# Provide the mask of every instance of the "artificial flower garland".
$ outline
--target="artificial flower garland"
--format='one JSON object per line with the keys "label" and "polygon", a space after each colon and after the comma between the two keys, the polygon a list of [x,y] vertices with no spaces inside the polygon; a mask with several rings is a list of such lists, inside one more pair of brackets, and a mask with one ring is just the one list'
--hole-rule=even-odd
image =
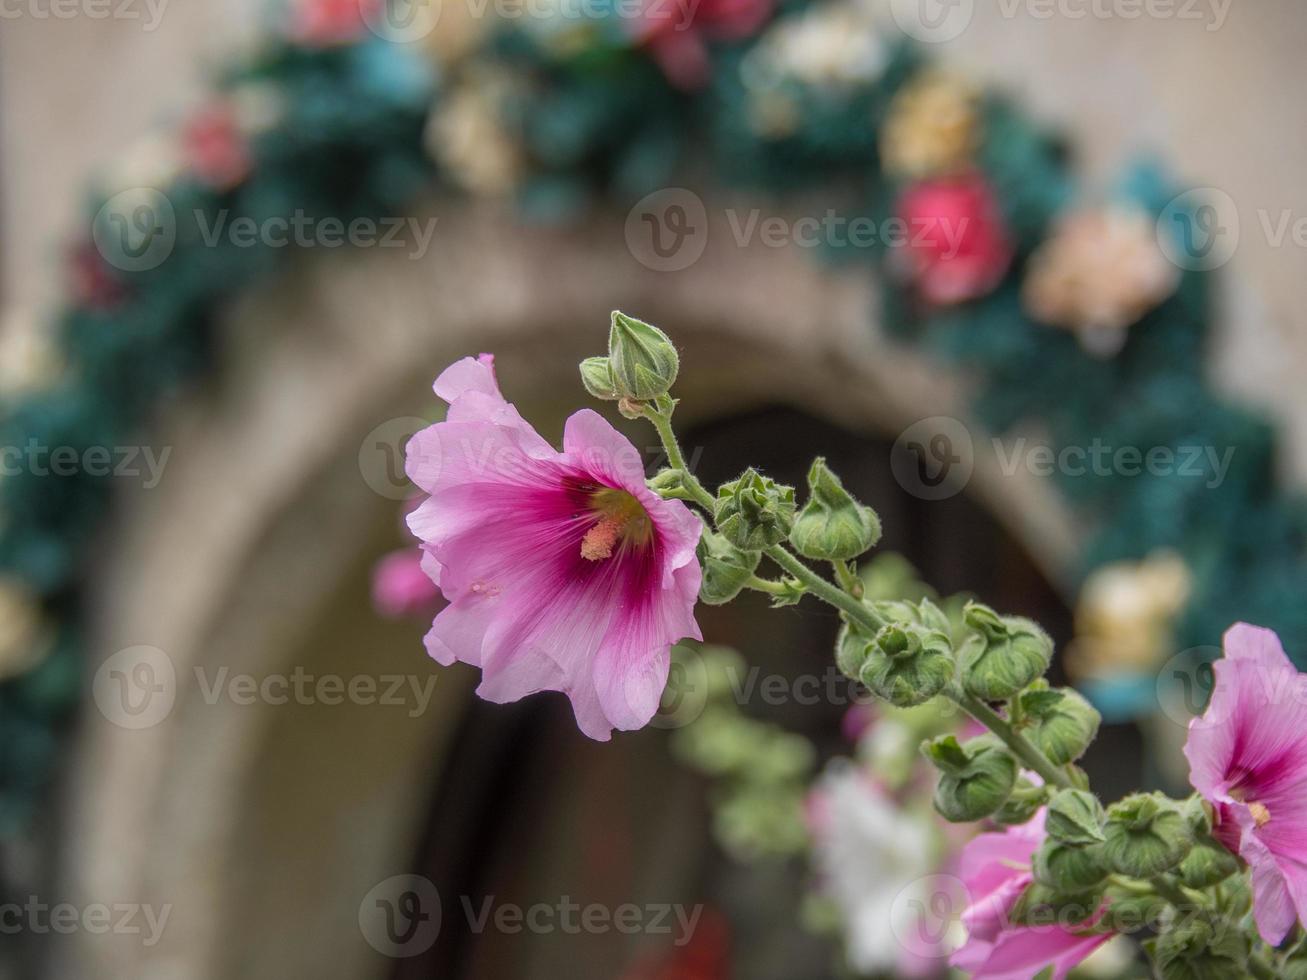
{"label": "artificial flower garland", "polygon": [[[266,273],[279,252],[206,243],[195,215],[283,219],[298,209],[349,219],[399,213],[431,185],[516,197],[527,216],[558,220],[598,195],[626,199],[665,183],[690,146],[701,148],[737,183],[788,190],[851,181],[862,190],[848,214],[918,223],[935,233],[872,254],[885,273],[886,324],[967,367],[978,380],[975,409],[997,432],[1039,418],[1059,445],[1084,445],[1095,436],[1120,445],[1202,444],[1237,448],[1226,482],[1214,490],[1179,477],[1121,476],[1068,480],[1065,489],[1102,528],[1085,555],[1085,569],[1173,546],[1190,567],[1194,584],[1177,640],[1182,647],[1208,642],[1239,615],[1274,625],[1298,649],[1307,649],[1302,511],[1276,490],[1274,438],[1262,418],[1227,405],[1204,378],[1207,276],[1164,269],[1142,231],[1170,197],[1156,171],[1143,168],[1086,218],[1065,217],[1075,200],[1065,149],[1002,101],[932,69],[857,4],[706,1],[671,32],[652,3],[645,18],[557,16],[496,23],[451,6],[424,45],[397,46],[374,33],[381,0],[292,0],[275,6],[269,39],[170,135],[145,139],[97,189],[91,212],[116,195],[164,191],[178,218],[174,251],[160,267],[139,267],[97,238],[69,249],[69,304],[60,317],[59,355],[24,358],[33,370],[6,393],[7,445],[113,446],[145,424],[164,398],[212,364],[216,319],[235,289]],[[110,481],[83,472],[62,477],[23,472],[0,481],[0,598],[12,626],[0,642],[0,826],[21,827],[48,777],[81,685],[78,598],[89,541],[107,507]]]}

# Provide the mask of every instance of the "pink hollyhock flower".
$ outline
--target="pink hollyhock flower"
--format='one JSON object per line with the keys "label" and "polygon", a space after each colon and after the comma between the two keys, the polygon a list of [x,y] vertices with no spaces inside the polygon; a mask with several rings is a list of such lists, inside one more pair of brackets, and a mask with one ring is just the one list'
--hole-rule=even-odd
{"label": "pink hollyhock flower", "polygon": [[293,0],[291,7],[290,35],[297,43],[312,47],[329,47],[353,42],[363,35],[366,28],[365,17],[381,12],[385,0]]}
{"label": "pink hollyhock flower", "polygon": [[741,39],[753,35],[772,13],[773,0],[702,0],[688,4],[679,0],[647,0],[642,16],[636,24],[636,41],[647,46],[669,81],[683,90],[697,90],[707,84],[710,76],[709,41]]}
{"label": "pink hollyhock flower", "polygon": [[243,181],[252,168],[252,159],[248,142],[238,123],[234,108],[229,104],[218,102],[204,107],[187,122],[182,135],[183,153],[189,168],[200,181],[218,190],[228,190]]}
{"label": "pink hollyhock flower", "polygon": [[668,676],[671,644],[684,637],[702,638],[693,613],[702,575],[694,552],[703,526],[682,502],[663,500],[647,488],[640,452],[597,413],[584,409],[567,419],[562,453],[551,448],[500,394],[490,354],[461,360],[442,372],[434,392],[450,404],[446,420],[414,434],[406,449],[406,473],[428,497],[408,516],[409,527],[422,543],[425,568],[449,602],[424,639],[430,655],[443,665],[459,661],[482,668],[479,696],[502,704],[545,689],[567,693],[582,732],[605,741],[613,731],[642,728],[656,712]]}
{"label": "pink hollyhock flower", "polygon": [[1004,832],[979,834],[964,846],[960,861],[960,871],[970,902],[961,919],[968,932],[967,941],[950,957],[950,964],[971,974],[973,980],[1028,980],[1050,965],[1053,969],[1052,980],[1061,980],[1078,964],[1111,938],[1111,934],[1078,933],[1056,925],[1029,927],[1013,925],[1009,915],[1019,896],[1033,880],[1031,869],[1033,856],[1043,843],[1045,811],[1041,809],[1029,823],[1007,828]]}
{"label": "pink hollyhock flower", "polygon": [[1238,623],[1224,637],[1224,658],[1215,663],[1215,688],[1204,716],[1192,720],[1184,751],[1190,765],[1190,783],[1217,810],[1216,836],[1251,866],[1255,917],[1262,938],[1277,946],[1307,911],[1307,691],[1303,676],[1291,665],[1274,631]]}
{"label": "pink hollyhock flower", "polygon": [[422,567],[423,551],[417,547],[409,547],[392,552],[381,559],[374,568],[372,583],[373,607],[383,616],[390,618],[403,618],[432,613],[443,602],[440,590]]}
{"label": "pink hollyhock flower", "polygon": [[993,290],[1003,278],[1015,252],[990,185],[979,173],[960,177],[926,181],[910,187],[898,201],[897,214],[906,224],[906,241],[895,254],[905,276],[913,282],[924,299],[935,305],[950,305],[983,296]]}

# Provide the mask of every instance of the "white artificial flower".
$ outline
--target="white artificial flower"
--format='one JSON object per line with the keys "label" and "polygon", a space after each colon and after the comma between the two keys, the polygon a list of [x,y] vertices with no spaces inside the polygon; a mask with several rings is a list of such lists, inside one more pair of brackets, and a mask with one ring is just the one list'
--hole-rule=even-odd
{"label": "white artificial flower", "polygon": [[935,838],[928,820],[900,809],[863,770],[843,759],[832,764],[813,787],[812,808],[816,866],[821,876],[823,892],[834,902],[842,919],[849,963],[858,973],[893,972],[910,955],[896,935],[892,923],[896,902],[903,903],[903,894],[927,881],[935,871]]}

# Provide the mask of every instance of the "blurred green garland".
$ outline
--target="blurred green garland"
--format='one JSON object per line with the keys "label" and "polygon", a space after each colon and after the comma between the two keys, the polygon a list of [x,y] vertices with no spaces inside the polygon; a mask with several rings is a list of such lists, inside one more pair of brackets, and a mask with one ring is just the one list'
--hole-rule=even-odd
{"label": "blurred green garland", "polygon": [[[553,32],[536,23],[510,22],[479,40],[474,53],[441,61],[418,45],[396,45],[362,27],[332,44],[282,31],[220,80],[215,100],[244,104],[256,92],[269,119],[237,125],[249,165],[229,186],[186,167],[161,186],[176,215],[176,242],[165,263],[127,272],[87,238],[70,253],[74,296],[60,317],[58,335],[65,368],[47,387],[5,404],[3,445],[87,448],[126,445],[151,423],[180,388],[218,364],[217,319],[232,297],[292,259],[292,250],[205,242],[206,226],[220,213],[263,221],[300,212],[342,219],[402,215],[420,193],[434,186],[469,186],[496,148],[526,217],[563,221],[596,200],[628,201],[664,185],[692,159],[730,185],[789,192],[842,189],[850,216],[891,217],[908,181],[885,175],[879,129],[895,96],[922,71],[920,55],[907,44],[887,40],[876,72],[820,87],[780,78],[759,98],[754,37],[734,40],[705,35],[711,75],[697,92],[669,83],[648,49],[615,19],[598,18]],[[1228,624],[1241,618],[1277,629],[1291,651],[1307,654],[1307,561],[1303,546],[1307,517],[1301,500],[1276,486],[1277,443],[1266,419],[1226,401],[1207,378],[1205,341],[1210,319],[1207,274],[1186,271],[1176,291],[1130,330],[1123,349],[1109,360],[1086,353],[1071,334],[1032,321],[1020,298],[1026,263],[1075,194],[1067,148],[1000,98],[981,99],[975,165],[993,188],[1011,239],[1013,259],[996,287],[948,307],[923,303],[896,272],[894,249],[829,249],[832,261],[872,255],[886,282],[884,323],[959,365],[975,383],[975,412],[998,434],[1034,418],[1048,427],[1054,445],[1212,446],[1236,449],[1227,479],[1216,489],[1177,475],[1063,477],[1065,492],[1097,531],[1084,557],[1084,570],[1166,546],[1180,551],[1195,574],[1196,587],[1181,629],[1181,645],[1215,644]],[[110,501],[109,476],[37,474],[30,469],[0,479],[0,569],[10,594],[30,596],[42,615],[36,666],[0,684],[0,827],[23,826],[55,767],[60,741],[86,684],[79,641],[79,594],[94,565],[96,534]],[[492,90],[491,122],[502,145],[455,147],[459,126],[431,129],[429,117],[477,95]],[[1172,194],[1157,171],[1143,166],[1130,175],[1118,195],[1157,216]],[[199,159],[230,152],[221,126],[199,141]],[[105,186],[89,200],[88,214],[97,214],[122,186]],[[770,24],[815,8],[796,1],[771,14]],[[757,123],[764,109],[779,126]]]}

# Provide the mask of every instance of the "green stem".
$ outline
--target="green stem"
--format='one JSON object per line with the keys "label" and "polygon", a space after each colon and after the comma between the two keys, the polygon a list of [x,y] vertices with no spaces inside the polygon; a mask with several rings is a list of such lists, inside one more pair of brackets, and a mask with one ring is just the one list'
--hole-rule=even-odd
{"label": "green stem", "polygon": [[709,513],[713,513],[715,500],[712,496],[689,470],[671,424],[671,407],[664,411],[650,407],[645,410],[645,416],[651,421],[658,433],[670,466],[681,473],[684,486],[691,494],[694,501]]}
{"label": "green stem", "polygon": [[1048,785],[1063,788],[1073,788],[1072,781],[1066,772],[1052,763],[1044,754],[988,705],[963,691],[955,685],[950,685],[945,693],[964,710],[999,738],[1027,768],[1039,774]]}
{"label": "green stem", "polygon": [[763,552],[785,571],[802,583],[812,594],[838,609],[871,632],[877,632],[887,624],[877,613],[815,572],[781,545],[774,545]]}
{"label": "green stem", "polygon": [[831,563],[834,569],[841,588],[855,599],[861,599],[864,591],[862,582],[857,576],[848,562],[843,560],[833,560]]}
{"label": "green stem", "polygon": [[766,593],[775,596],[785,595],[789,592],[783,583],[762,578],[756,575],[749,577],[744,587],[754,590]]}

